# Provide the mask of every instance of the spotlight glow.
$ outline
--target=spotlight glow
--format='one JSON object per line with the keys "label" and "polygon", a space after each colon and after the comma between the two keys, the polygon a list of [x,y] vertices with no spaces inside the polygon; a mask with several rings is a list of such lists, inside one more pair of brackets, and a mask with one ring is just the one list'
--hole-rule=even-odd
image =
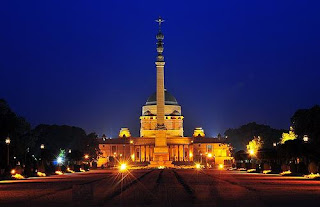
{"label": "spotlight glow", "polygon": [[197,162],[195,166],[196,168],[197,169],[201,169],[201,165],[198,163]]}
{"label": "spotlight glow", "polygon": [[20,174],[16,173],[17,174],[12,175],[12,178],[19,179],[24,179],[25,177]]}
{"label": "spotlight glow", "polygon": [[46,175],[46,174],[41,172],[37,172],[37,176],[41,177],[45,177]]}
{"label": "spotlight glow", "polygon": [[124,171],[127,170],[127,164],[123,163],[121,163],[119,169],[120,171]]}
{"label": "spotlight glow", "polygon": [[57,160],[58,165],[59,164],[63,163],[63,158],[62,157],[58,157]]}

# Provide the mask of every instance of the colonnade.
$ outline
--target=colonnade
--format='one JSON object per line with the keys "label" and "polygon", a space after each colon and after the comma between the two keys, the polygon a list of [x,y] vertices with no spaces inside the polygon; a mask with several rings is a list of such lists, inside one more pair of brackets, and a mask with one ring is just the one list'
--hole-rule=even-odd
{"label": "colonnade", "polygon": [[[168,145],[169,151],[169,160],[172,161],[193,161],[193,146],[186,144],[170,144]],[[144,162],[153,161],[154,145],[133,145],[131,149],[131,157],[133,161],[138,162]]]}

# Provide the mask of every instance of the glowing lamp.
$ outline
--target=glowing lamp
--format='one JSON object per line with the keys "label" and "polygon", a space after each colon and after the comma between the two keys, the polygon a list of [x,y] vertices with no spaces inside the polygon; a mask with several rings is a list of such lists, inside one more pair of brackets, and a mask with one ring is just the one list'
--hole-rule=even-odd
{"label": "glowing lamp", "polygon": [[207,155],[210,159],[212,156],[212,154],[210,153]]}
{"label": "glowing lamp", "polygon": [[190,159],[191,158],[193,157],[193,153],[191,151],[189,154]]}
{"label": "glowing lamp", "polygon": [[41,149],[44,149],[45,147],[44,143],[43,145],[42,143],[40,146]]}
{"label": "glowing lamp", "polygon": [[202,166],[198,163],[195,165],[196,169],[200,169],[201,167]]}
{"label": "glowing lamp", "polygon": [[5,142],[8,146],[11,142],[10,138],[8,136],[5,141]]}
{"label": "glowing lamp", "polygon": [[63,163],[63,158],[62,157],[58,157],[57,160],[58,165],[59,164]]}
{"label": "glowing lamp", "polygon": [[41,172],[37,172],[37,176],[41,177],[45,177],[46,175],[46,174]]}
{"label": "glowing lamp", "polygon": [[63,175],[63,172],[61,171],[55,171],[55,174],[59,175]]}
{"label": "glowing lamp", "polygon": [[25,177],[20,174],[17,173],[17,174],[12,175],[12,178],[19,179],[24,179]]}
{"label": "glowing lamp", "polygon": [[223,164],[219,164],[219,168],[220,170],[224,169],[224,165]]}
{"label": "glowing lamp", "polygon": [[252,150],[249,150],[250,155],[254,155],[255,154],[254,150],[250,149]]}
{"label": "glowing lamp", "polygon": [[120,168],[119,166],[120,171],[125,171],[127,169],[127,165],[124,163],[120,164]]}
{"label": "glowing lamp", "polygon": [[89,155],[87,153],[84,157],[85,159],[89,159]]}
{"label": "glowing lamp", "polygon": [[11,172],[12,175],[16,174],[16,170],[14,169],[12,169]]}

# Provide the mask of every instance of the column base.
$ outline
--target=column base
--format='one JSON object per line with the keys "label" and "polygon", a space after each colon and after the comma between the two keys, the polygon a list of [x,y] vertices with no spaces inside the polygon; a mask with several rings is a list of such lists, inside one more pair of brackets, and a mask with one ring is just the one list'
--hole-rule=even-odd
{"label": "column base", "polygon": [[150,161],[150,165],[149,163],[148,167],[153,168],[174,168],[174,164],[172,164],[172,161]]}
{"label": "column base", "polygon": [[151,163],[147,166],[153,168],[160,168],[158,167],[165,168],[172,168],[175,166],[172,163],[172,161],[169,161],[169,154],[167,153],[155,153],[154,156],[154,160],[149,162]]}

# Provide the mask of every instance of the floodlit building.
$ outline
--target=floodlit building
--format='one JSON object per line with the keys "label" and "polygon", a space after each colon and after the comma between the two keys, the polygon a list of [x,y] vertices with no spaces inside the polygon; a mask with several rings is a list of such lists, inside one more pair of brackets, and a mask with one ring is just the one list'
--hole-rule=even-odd
{"label": "floodlit building", "polygon": [[163,53],[164,49],[163,44],[164,35],[161,31],[161,25],[163,21],[160,16],[157,21],[159,25],[159,30],[156,36],[157,42],[157,54],[156,62],[157,78],[156,91],[147,99],[146,103],[142,108],[142,114],[140,117],[140,137],[132,137],[128,128],[121,128],[118,138],[110,138],[102,137],[99,141],[99,147],[101,154],[98,160],[98,166],[106,165],[109,162],[114,162],[124,160],[147,165],[151,167],[174,167],[175,164],[186,164],[192,162],[196,162],[209,163],[213,165],[217,165],[221,164],[230,165],[233,161],[231,154],[231,147],[226,138],[220,138],[206,137],[204,131],[201,127],[195,128],[193,136],[189,137],[184,136],[182,110],[175,97],[164,88],[164,69],[165,63]]}

